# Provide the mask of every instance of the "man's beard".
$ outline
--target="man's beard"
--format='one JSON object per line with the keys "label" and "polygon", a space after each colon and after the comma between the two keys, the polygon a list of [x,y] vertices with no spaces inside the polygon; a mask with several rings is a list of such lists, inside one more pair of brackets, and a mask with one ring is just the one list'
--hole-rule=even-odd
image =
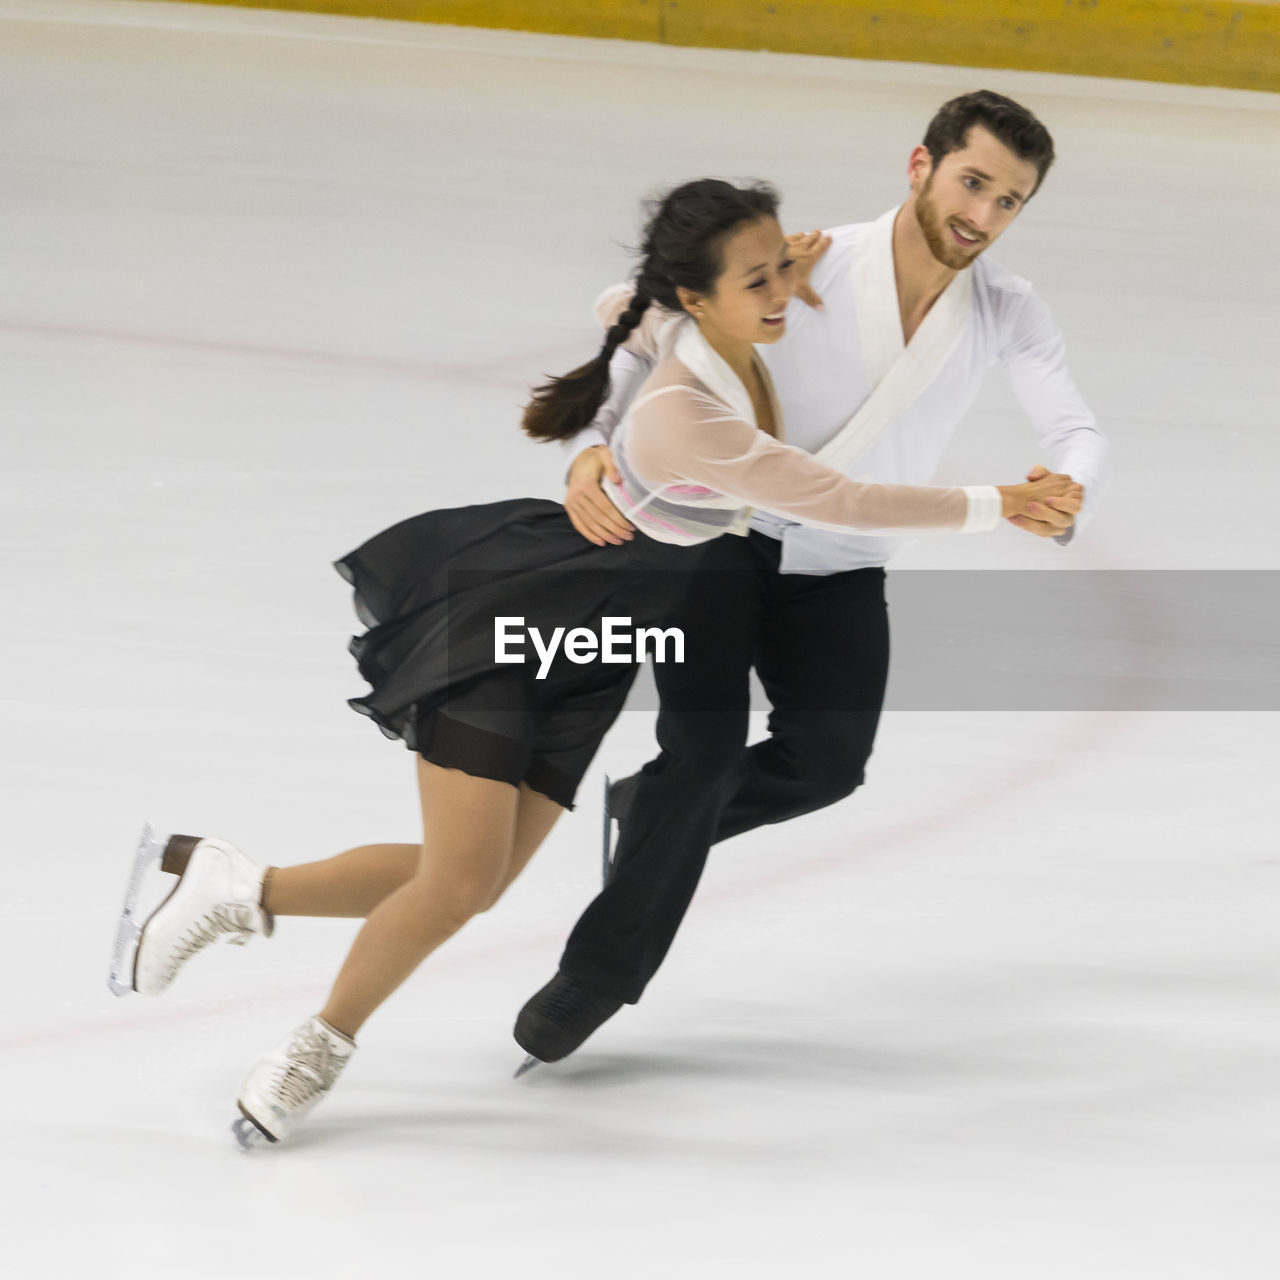
{"label": "man's beard", "polygon": [[952,270],[962,270],[969,267],[985,246],[985,242],[979,240],[972,251],[967,253],[952,241],[945,221],[929,194],[932,181],[932,174],[917,195],[915,206],[916,219],[930,251],[940,264]]}

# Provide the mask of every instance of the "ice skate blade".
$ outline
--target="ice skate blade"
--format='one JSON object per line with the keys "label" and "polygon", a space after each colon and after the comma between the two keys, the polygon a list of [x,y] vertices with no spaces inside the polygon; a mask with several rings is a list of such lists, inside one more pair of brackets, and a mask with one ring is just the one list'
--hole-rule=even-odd
{"label": "ice skate blade", "polygon": [[611,779],[606,773],[604,781],[603,812],[602,867],[602,884],[607,884],[612,866],[611,847],[611,836],[612,820],[610,812],[610,796],[613,784]]}
{"label": "ice skate blade", "polygon": [[525,1074],[536,1067],[544,1065],[543,1061],[538,1059],[532,1055],[528,1055],[524,1061],[515,1072],[513,1078],[518,1079]]}
{"label": "ice skate blade", "polygon": [[110,957],[108,985],[114,995],[123,996],[133,992],[131,943],[135,950],[141,930],[135,916],[138,894],[148,866],[162,858],[168,838],[159,836],[148,821],[142,829],[127,885],[124,903]]}
{"label": "ice skate blade", "polygon": [[243,1152],[248,1152],[258,1147],[274,1144],[277,1140],[263,1130],[245,1115],[241,1115],[231,1124],[231,1129],[236,1139],[239,1149]]}

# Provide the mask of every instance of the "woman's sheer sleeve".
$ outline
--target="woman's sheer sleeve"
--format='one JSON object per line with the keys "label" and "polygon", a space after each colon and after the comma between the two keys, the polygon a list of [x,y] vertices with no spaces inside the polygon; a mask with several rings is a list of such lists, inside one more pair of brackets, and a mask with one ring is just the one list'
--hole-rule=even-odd
{"label": "woman's sheer sleeve", "polygon": [[724,405],[698,388],[679,383],[645,393],[635,406],[629,448],[633,464],[649,485],[699,485],[733,498],[747,505],[819,528],[840,532],[976,532],[994,528],[1001,518],[1001,494],[992,486],[946,487],[883,484],[858,481],[817,461],[808,452],[783,444],[730,412]]}

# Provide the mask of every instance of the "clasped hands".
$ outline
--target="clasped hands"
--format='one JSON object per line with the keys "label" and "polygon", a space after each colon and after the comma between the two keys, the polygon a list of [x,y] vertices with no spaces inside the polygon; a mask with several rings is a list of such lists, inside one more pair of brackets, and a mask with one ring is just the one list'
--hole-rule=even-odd
{"label": "clasped hands", "polygon": [[1000,486],[1004,508],[1001,514],[1016,527],[1040,537],[1058,537],[1072,526],[1083,505],[1084,488],[1066,475],[1054,474],[1038,464],[1027,473],[1027,484],[1012,486]]}

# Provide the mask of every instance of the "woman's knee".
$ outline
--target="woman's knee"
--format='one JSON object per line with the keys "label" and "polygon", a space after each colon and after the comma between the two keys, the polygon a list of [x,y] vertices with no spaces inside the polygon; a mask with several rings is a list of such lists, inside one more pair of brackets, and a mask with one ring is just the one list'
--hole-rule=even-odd
{"label": "woman's knee", "polygon": [[491,909],[501,897],[503,886],[501,878],[486,874],[468,874],[452,876],[429,873],[415,876],[410,885],[421,901],[424,924],[429,917],[438,923],[442,921],[456,930],[473,918]]}

